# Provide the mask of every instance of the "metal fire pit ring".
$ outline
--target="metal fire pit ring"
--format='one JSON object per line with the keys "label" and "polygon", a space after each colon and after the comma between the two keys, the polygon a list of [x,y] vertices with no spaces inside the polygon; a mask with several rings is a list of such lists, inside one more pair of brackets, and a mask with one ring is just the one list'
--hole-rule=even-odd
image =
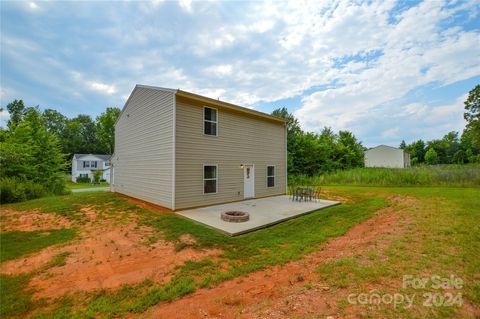
{"label": "metal fire pit ring", "polygon": [[245,222],[249,220],[249,213],[240,211],[228,211],[226,212],[222,212],[221,214],[221,218],[223,221],[230,222],[234,222],[238,223],[241,222]]}

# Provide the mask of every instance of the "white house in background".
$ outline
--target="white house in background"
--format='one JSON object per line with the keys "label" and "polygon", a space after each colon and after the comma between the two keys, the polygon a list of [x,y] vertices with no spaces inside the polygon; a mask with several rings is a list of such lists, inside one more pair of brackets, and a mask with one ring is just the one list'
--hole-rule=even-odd
{"label": "white house in background", "polygon": [[88,176],[93,181],[93,171],[98,170],[102,170],[102,179],[109,183],[110,181],[110,155],[92,154],[74,154],[72,161],[72,167],[71,178],[74,183],[77,177]]}
{"label": "white house in background", "polygon": [[410,167],[410,154],[402,149],[397,148],[384,145],[380,145],[365,151],[365,167],[375,167],[398,168],[403,168]]}

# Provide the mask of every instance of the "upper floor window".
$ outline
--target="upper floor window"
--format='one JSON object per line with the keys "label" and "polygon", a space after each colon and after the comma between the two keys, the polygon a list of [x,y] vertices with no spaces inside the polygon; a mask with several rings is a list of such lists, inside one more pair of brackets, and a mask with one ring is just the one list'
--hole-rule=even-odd
{"label": "upper floor window", "polygon": [[106,167],[110,166],[110,162],[106,161],[105,164]]}
{"label": "upper floor window", "polygon": [[97,161],[83,161],[83,168],[97,168]]}
{"label": "upper floor window", "polygon": [[217,117],[217,110],[212,108],[206,107],[204,107],[204,134],[207,135],[217,136],[217,126],[218,122]]}
{"label": "upper floor window", "polygon": [[267,187],[274,187],[275,185],[275,166],[267,166]]}

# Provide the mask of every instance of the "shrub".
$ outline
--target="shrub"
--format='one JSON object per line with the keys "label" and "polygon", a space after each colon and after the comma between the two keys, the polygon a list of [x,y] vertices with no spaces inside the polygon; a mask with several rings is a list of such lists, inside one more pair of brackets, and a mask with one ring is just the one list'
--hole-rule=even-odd
{"label": "shrub", "polygon": [[87,176],[80,176],[76,178],[76,182],[79,183],[90,183],[91,181],[89,177]]}
{"label": "shrub", "polygon": [[93,181],[95,184],[99,184],[100,182],[100,180],[102,176],[103,172],[99,170],[95,170],[94,172],[93,170]]}
{"label": "shrub", "polygon": [[10,203],[22,201],[32,199],[38,198],[44,196],[48,193],[45,188],[45,187],[40,184],[34,183],[30,181],[26,181],[16,178],[9,178],[7,177],[0,180],[0,199],[1,203]]}

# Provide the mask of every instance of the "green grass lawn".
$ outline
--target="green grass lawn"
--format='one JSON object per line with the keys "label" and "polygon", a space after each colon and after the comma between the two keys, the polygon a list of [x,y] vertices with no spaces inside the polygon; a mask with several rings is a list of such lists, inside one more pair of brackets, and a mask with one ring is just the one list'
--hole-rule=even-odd
{"label": "green grass lawn", "polygon": [[109,187],[109,184],[106,182],[100,182],[100,184],[86,183],[75,183],[71,181],[67,181],[66,184],[66,185],[70,190],[77,189],[95,188],[108,187]]}
{"label": "green grass lawn", "polygon": [[[148,239],[151,244],[162,238],[176,244],[178,250],[186,248],[179,238],[185,234],[189,234],[196,238],[196,243],[190,246],[195,249],[216,248],[224,251],[217,261],[206,259],[187,263],[177,268],[171,280],[161,285],[148,280],[135,285],[127,285],[114,292],[79,293],[52,301],[33,301],[28,286],[29,274],[18,276],[1,276],[1,299],[6,296],[19,302],[11,304],[1,303],[0,313],[1,317],[20,317],[30,314],[40,318],[89,317],[122,317],[130,314],[141,313],[157,303],[171,300],[204,287],[212,287],[226,280],[301,258],[307,254],[316,250],[330,238],[343,235],[353,226],[372,217],[376,211],[389,205],[388,196],[412,196],[420,203],[415,207],[400,207],[402,218],[410,221],[407,233],[394,239],[391,246],[368,255],[368,262],[364,262],[365,256],[357,256],[338,260],[318,266],[319,281],[325,282],[334,287],[348,288],[352,291],[362,291],[371,284],[397,280],[403,274],[422,275],[426,272],[442,275],[455,274],[466,282],[462,292],[465,301],[475,305],[480,304],[480,286],[479,281],[480,257],[480,188],[390,188],[333,186],[323,188],[334,194],[351,198],[346,203],[281,223],[272,227],[232,238],[173,214],[162,214],[142,208],[112,193],[73,194],[61,197],[48,197],[11,205],[5,205],[6,208],[22,210],[36,209],[41,212],[53,212],[69,218],[80,225],[85,219],[81,208],[87,205],[103,214],[114,215],[119,219],[135,216],[139,224],[151,226],[157,231]],[[427,309],[416,304],[414,309],[397,313],[395,309],[388,308],[370,309],[364,317],[444,318],[461,317],[456,308],[440,309]],[[19,255],[41,249],[43,246],[22,249],[29,241],[17,243]],[[338,302],[346,309],[345,299]],[[399,288],[386,286],[386,290]],[[15,238],[14,234],[3,234]],[[57,243],[51,240],[48,245]]]}

